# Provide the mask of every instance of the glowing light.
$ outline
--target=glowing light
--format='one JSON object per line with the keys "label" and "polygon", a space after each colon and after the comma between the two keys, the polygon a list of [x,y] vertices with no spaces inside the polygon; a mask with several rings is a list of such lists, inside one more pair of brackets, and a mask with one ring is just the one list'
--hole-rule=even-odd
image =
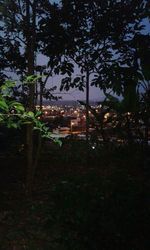
{"label": "glowing light", "polygon": [[111,115],[108,113],[106,113],[104,116],[105,120],[106,119]]}

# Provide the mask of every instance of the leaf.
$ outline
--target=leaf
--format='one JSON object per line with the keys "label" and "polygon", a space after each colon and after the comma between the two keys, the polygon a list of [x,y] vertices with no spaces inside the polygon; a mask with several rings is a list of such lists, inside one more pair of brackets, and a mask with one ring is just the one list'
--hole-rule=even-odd
{"label": "leaf", "polygon": [[4,120],[4,118],[2,114],[0,114],[0,122],[3,122]]}
{"label": "leaf", "polygon": [[16,82],[10,80],[6,80],[5,83],[4,87],[5,85],[6,87],[7,88],[13,88],[16,84]]}
{"label": "leaf", "polygon": [[22,122],[22,124],[31,124],[33,122],[29,121],[26,121]]}
{"label": "leaf", "polygon": [[59,144],[60,148],[62,145],[62,141],[58,139],[55,139],[54,141]]}
{"label": "leaf", "polygon": [[75,84],[79,82],[80,82],[80,77],[77,77],[75,78],[73,83]]}
{"label": "leaf", "polygon": [[20,104],[14,106],[16,110],[16,111],[23,112],[25,111],[25,107],[24,109],[23,105],[18,105]]}
{"label": "leaf", "polygon": [[13,123],[12,122],[11,127],[17,129],[18,127],[17,123]]}
{"label": "leaf", "polygon": [[34,113],[32,111],[28,111],[30,112],[27,112],[28,117],[34,118]]}
{"label": "leaf", "polygon": [[83,86],[79,86],[79,89],[80,91],[84,91],[84,87]]}
{"label": "leaf", "polygon": [[25,110],[24,106],[20,103],[15,101],[10,102],[10,106],[9,104],[10,108],[13,107],[14,107],[16,111],[20,112],[24,112]]}
{"label": "leaf", "polygon": [[42,111],[37,111],[35,114],[35,116],[36,118],[40,116],[42,113]]}
{"label": "leaf", "polygon": [[9,109],[9,108],[5,100],[3,99],[1,100],[0,101],[0,109],[5,110],[3,111],[8,111]]}
{"label": "leaf", "polygon": [[27,76],[24,82],[22,83],[30,85],[31,84],[35,84],[37,80],[41,79],[42,77],[43,76],[30,75],[32,76]]}

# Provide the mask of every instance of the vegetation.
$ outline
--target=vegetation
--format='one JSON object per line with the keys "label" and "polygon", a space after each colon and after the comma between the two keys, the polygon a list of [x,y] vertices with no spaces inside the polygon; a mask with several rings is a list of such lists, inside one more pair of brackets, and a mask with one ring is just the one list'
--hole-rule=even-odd
{"label": "vegetation", "polygon": [[[16,85],[16,83],[11,81],[6,81],[5,84],[0,87],[1,92],[0,97],[0,112],[1,110],[0,117],[0,125],[6,126],[7,128],[11,128],[20,129],[24,125],[29,126],[27,125],[32,125],[34,130],[38,131],[40,137],[46,138],[52,140],[51,133],[48,128],[40,119],[42,112],[40,111],[35,110],[35,112],[30,111],[26,110],[22,103],[19,102],[13,98],[13,90]],[[39,157],[40,150],[41,149],[37,148],[37,153],[35,153],[35,161],[33,162],[32,183],[28,183],[28,177],[27,180],[26,186],[28,187],[28,185],[32,185],[34,177],[38,159]],[[38,77],[32,76],[30,76],[26,78],[25,83],[32,85],[34,84]],[[53,139],[56,142],[61,143],[59,140]]]}

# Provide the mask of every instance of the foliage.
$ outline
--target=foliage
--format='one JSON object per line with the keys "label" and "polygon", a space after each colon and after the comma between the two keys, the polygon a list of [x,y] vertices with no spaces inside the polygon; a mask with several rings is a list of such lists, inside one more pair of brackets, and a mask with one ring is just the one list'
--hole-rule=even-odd
{"label": "foliage", "polygon": [[[8,81],[4,82],[6,83],[0,87],[0,112],[1,110],[0,117],[0,123],[5,125],[9,128],[22,128],[20,127],[26,124],[33,124],[34,128],[34,130],[38,130],[43,138],[51,139],[56,141],[57,142],[61,145],[61,141],[57,140],[51,138],[51,132],[50,132],[48,127],[41,120],[40,122],[40,117],[42,113],[41,111],[37,111],[33,112],[31,111],[27,111],[23,104],[12,98],[13,90],[13,89],[16,85],[16,83],[8,80]],[[40,77],[32,76],[30,76],[26,78],[25,82],[29,84],[34,84],[34,81]]]}
{"label": "foliage", "polygon": [[[80,1],[69,0],[61,1],[61,4],[52,3],[49,1],[34,0],[30,1],[24,0],[20,6],[20,1],[6,1],[0,0],[1,5],[0,12],[2,24],[2,31],[0,57],[2,62],[0,66],[1,69],[9,68],[21,75],[25,75],[27,70],[26,57],[26,38],[29,30],[32,37],[32,22],[29,24],[26,19],[26,4],[29,3],[31,10],[35,9],[36,19],[36,33],[34,50],[48,57],[48,63],[46,67],[50,77],[53,74],[61,74],[65,77],[62,82],[61,89],[68,90],[73,87],[83,91],[85,84],[85,80],[83,77],[87,67],[92,75],[91,85],[99,88],[105,92],[109,89],[119,95],[127,91],[134,90],[141,82],[142,74],[147,80],[148,71],[148,55],[146,51],[148,51],[149,38],[144,34],[145,30],[143,20],[149,17],[149,1],[139,0],[141,1],[95,1]],[[72,76],[76,70],[75,65],[78,65],[79,77]],[[141,59],[142,71],[137,63],[137,56]],[[146,50],[142,50],[143,44],[146,44]],[[48,92],[45,96],[51,97]]]}
{"label": "foliage", "polygon": [[[8,76],[12,78],[18,74],[17,78],[21,80],[27,75],[31,75],[38,71],[37,69],[38,65],[35,64],[34,56],[36,53],[41,51],[41,42],[39,34],[40,30],[39,25],[44,19],[45,13],[53,13],[55,8],[57,10],[57,5],[49,1],[37,0],[25,0],[21,1],[17,0],[11,1],[13,0],[0,0],[0,16],[1,26],[0,30],[1,34],[0,41],[0,83],[4,83],[4,79]],[[30,91],[33,87],[29,84],[22,87],[21,91],[16,88],[15,95],[20,96],[25,104],[28,102],[31,96]],[[47,81],[44,76],[43,84],[44,88],[44,97],[54,99],[56,98],[51,93],[54,89],[46,89],[45,86]],[[47,72],[52,70],[48,67],[46,69]],[[39,72],[41,73],[42,66]],[[31,60],[33,65],[31,66]],[[36,97],[37,95],[40,93],[36,93]],[[51,73],[48,75],[51,76]]]}
{"label": "foliage", "polygon": [[[64,0],[59,10],[56,8],[52,15],[46,14],[46,18],[39,23],[40,29],[39,35],[43,46],[42,53],[49,57],[49,64],[54,70],[56,74],[68,75],[62,80],[61,90],[69,90],[69,88],[78,88],[82,90],[85,82],[82,78],[88,67],[88,69],[92,77],[91,85],[98,87],[105,92],[109,89],[119,95],[132,89],[134,91],[140,78],[140,75],[135,66],[135,46],[133,46],[134,40],[144,30],[143,19],[147,17],[148,13],[145,8],[148,7],[148,1],[105,1],[68,1]],[[76,84],[76,81],[72,80],[74,69],[72,63],[78,66],[80,81],[83,83],[80,85]],[[58,50],[58,43],[61,44]],[[51,30],[49,28],[51,24]]]}

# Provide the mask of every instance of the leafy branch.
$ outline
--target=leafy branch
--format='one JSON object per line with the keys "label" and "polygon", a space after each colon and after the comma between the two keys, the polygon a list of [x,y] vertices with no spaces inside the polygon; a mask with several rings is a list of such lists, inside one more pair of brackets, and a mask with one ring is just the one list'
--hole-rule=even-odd
{"label": "leafy branch", "polygon": [[[60,145],[61,145],[61,141],[57,139],[55,139],[51,137],[51,133],[45,123],[40,120],[40,115],[41,117],[42,112],[38,110],[35,110],[35,112],[30,111],[26,111],[26,110],[23,104],[18,101],[12,99],[13,88],[15,87],[16,83],[9,80],[9,81],[4,82],[6,83],[0,87],[0,124],[2,124],[10,128],[20,129],[22,125],[29,124],[33,124],[33,128],[34,130],[38,130],[43,138],[51,139],[52,140]],[[34,82],[38,79],[40,78],[32,76],[31,76],[26,78],[26,83],[30,84]]]}

